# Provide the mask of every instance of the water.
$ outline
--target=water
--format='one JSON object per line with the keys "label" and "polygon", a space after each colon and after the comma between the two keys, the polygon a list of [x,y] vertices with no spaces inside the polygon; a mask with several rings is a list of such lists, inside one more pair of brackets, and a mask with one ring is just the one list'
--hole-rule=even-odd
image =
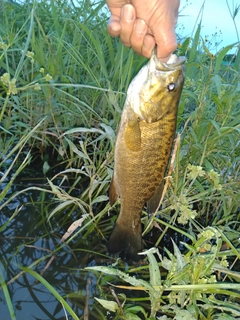
{"label": "water", "polygon": [[[16,216],[0,234],[0,254],[1,258],[0,265],[0,271],[5,282],[8,283],[8,288],[15,313],[18,320],[24,319],[66,319],[65,312],[63,307],[44,285],[36,281],[34,277],[28,273],[22,273],[21,266],[27,267],[41,274],[54,253],[53,252],[67,228],[74,221],[65,221],[63,225],[61,216],[57,216],[51,220],[51,224],[47,223],[44,215],[42,193],[36,190],[33,190],[27,193],[17,196],[9,205],[4,207],[0,216],[0,226],[4,225],[9,219],[17,208],[21,208]],[[98,256],[98,253],[104,252],[105,248],[104,242],[99,242],[99,235],[96,233],[87,239],[82,239],[80,237],[71,243],[71,246],[65,246],[55,254],[55,258],[49,267],[45,271],[43,276],[69,304],[80,318],[83,316],[85,307],[87,302],[91,315],[90,319],[100,319],[95,310],[96,303],[93,297],[97,295],[96,283],[97,279],[94,275],[83,270],[84,267],[96,265],[96,263],[104,264],[104,259]],[[37,185],[44,185],[45,181],[38,179],[34,179],[25,180],[22,175],[9,192],[8,197],[13,194],[32,184]],[[11,318],[3,291],[1,289],[0,294],[0,319],[7,320]],[[44,206],[51,206],[51,195],[45,194]],[[89,254],[87,250],[91,248],[97,252]],[[71,215],[74,220],[78,213],[76,212]],[[88,295],[86,295],[86,289],[87,283],[91,283],[88,286]],[[96,309],[101,309],[98,304]],[[63,216],[67,212],[61,212]],[[72,318],[68,314],[68,320]]]}
{"label": "water", "polygon": [[[44,193],[38,190],[31,190],[26,193],[18,193],[31,185],[46,188],[46,179],[42,177],[42,165],[37,161],[31,163],[31,168],[25,169],[24,174],[19,175],[6,197],[5,201],[15,194],[16,195],[10,203],[2,208],[0,219],[0,225],[8,224],[0,234],[0,271],[9,291],[14,311],[18,320],[73,319],[67,312],[67,318],[63,307],[46,286],[36,280],[34,276],[27,272],[23,272],[22,267],[27,267],[41,275],[43,272],[43,277],[69,304],[79,318],[84,320],[105,319],[112,320],[114,316],[101,307],[94,297],[114,300],[109,289],[109,282],[120,282],[114,276],[94,274],[83,269],[88,266],[103,265],[110,265],[116,261],[106,253],[106,240],[102,237],[101,232],[108,238],[112,228],[107,217],[98,223],[98,228],[94,228],[92,232],[86,232],[78,235],[68,244],[64,244],[61,249],[56,251],[60,240],[72,223],[81,217],[79,209],[69,213],[69,208],[63,210],[52,217],[48,223],[47,218],[49,214],[56,205],[53,195],[49,193]],[[4,293],[0,289],[0,320],[11,320]],[[144,238],[147,247],[152,247],[162,232],[155,229]],[[179,235],[171,233],[165,236],[163,241],[165,247],[172,247],[171,237],[178,243],[183,239],[177,239]],[[74,196],[79,196],[89,181],[82,180],[82,184],[74,189]],[[129,297],[146,296],[143,292],[132,292],[123,292]],[[128,270],[128,262],[121,261],[118,267],[122,270]],[[73,181],[69,180],[69,185],[62,186],[67,192],[69,187],[73,185]],[[150,303],[145,301],[143,306],[146,310],[150,309]],[[89,317],[84,316],[85,311],[89,311]],[[53,175],[61,169],[57,166]],[[52,257],[54,258],[50,265],[46,267]],[[13,214],[18,211],[17,215],[10,220]],[[141,278],[149,275],[147,271]],[[3,190],[6,184],[0,186]],[[98,207],[95,212],[102,209]],[[53,181],[56,186],[58,181]]]}

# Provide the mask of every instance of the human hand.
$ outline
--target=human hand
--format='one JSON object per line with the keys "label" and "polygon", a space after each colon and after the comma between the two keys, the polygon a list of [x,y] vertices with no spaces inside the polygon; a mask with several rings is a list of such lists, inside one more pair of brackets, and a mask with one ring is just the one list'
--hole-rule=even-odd
{"label": "human hand", "polygon": [[179,4],[179,0],[110,0],[106,0],[107,4],[110,10],[111,14],[108,26],[108,31],[111,36],[119,36],[123,44],[130,47],[139,54],[149,58],[156,44],[157,46],[157,55],[160,60],[164,62],[167,62],[170,56],[177,46],[176,36],[174,29],[177,22]]}

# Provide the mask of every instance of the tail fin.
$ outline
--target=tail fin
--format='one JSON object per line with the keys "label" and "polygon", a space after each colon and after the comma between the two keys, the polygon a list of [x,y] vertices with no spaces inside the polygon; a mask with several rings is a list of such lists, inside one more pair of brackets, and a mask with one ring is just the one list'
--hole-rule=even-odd
{"label": "tail fin", "polygon": [[141,252],[142,248],[142,231],[141,222],[138,227],[135,227],[134,229],[125,226],[123,227],[117,222],[116,222],[108,243],[107,248],[110,253],[117,253],[123,250],[126,254],[126,258],[135,261],[139,261],[140,257],[137,252]]}

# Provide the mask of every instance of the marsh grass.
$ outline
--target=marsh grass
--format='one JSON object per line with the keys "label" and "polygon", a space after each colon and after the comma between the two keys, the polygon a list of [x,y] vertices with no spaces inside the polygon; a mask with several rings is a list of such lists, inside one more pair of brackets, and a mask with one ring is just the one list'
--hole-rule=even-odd
{"label": "marsh grass", "polygon": [[[70,246],[75,257],[82,251],[108,260],[104,247],[105,240],[110,234],[116,216],[109,217],[111,211],[119,211],[119,203],[110,208],[107,195],[113,167],[113,148],[116,132],[129,83],[145,61],[110,37],[106,31],[106,17],[103,0],[94,4],[90,1],[83,1],[78,4],[61,1],[26,2],[24,6],[13,3],[1,2],[4,19],[0,27],[0,98],[2,107],[0,112],[1,144],[1,182],[0,209],[8,208],[18,195],[34,190],[39,192],[42,223],[53,233],[57,224],[65,230],[70,221],[82,221],[65,240],[55,245],[52,251],[57,255]],[[187,56],[186,78],[178,115],[178,131],[180,135],[180,144],[174,156],[174,167],[169,180],[169,186],[160,210],[150,220],[144,211],[142,221],[145,227],[151,224],[153,233],[161,228],[161,233],[152,245],[159,246],[162,252],[146,251],[145,265],[128,267],[119,260],[108,269],[104,259],[96,269],[86,269],[85,274],[96,274],[99,297],[94,306],[93,317],[105,319],[106,315],[100,305],[114,313],[113,319],[151,319],[155,317],[162,319],[236,319],[240,317],[239,274],[240,168],[240,75],[240,50],[230,57],[227,55],[233,44],[212,55],[205,40],[201,38],[200,24],[193,37],[186,39],[179,45],[178,54]],[[70,302],[80,294],[73,291],[64,297],[60,297],[54,286],[54,281],[48,284],[40,272],[40,266],[47,273],[50,254],[23,267],[21,272],[11,278],[10,284],[27,272],[47,288],[73,317],[77,318],[77,304]],[[40,155],[41,162],[39,168],[46,180],[43,187],[33,185],[13,194],[12,189],[18,176],[32,164],[36,153]],[[0,281],[12,320],[16,318],[8,283],[2,273]],[[87,242],[94,233],[103,244],[100,250],[77,245],[79,237]],[[110,295],[105,291],[108,281],[117,284],[119,278],[132,286],[118,288],[117,295],[112,290]],[[0,229],[2,233],[21,211],[22,206],[17,206]],[[169,231],[173,231],[178,243],[173,242],[170,248],[165,248],[164,240]],[[132,298],[126,289],[140,292],[140,298]],[[51,203],[45,206],[46,197],[51,197]],[[54,161],[50,161],[49,149],[54,156]]]}
{"label": "marsh grass", "polygon": [[[58,142],[61,146],[61,140],[57,141],[59,136],[66,129],[81,126],[91,127],[94,122],[105,121],[112,121],[117,124],[124,99],[123,89],[127,88],[134,71],[143,64],[130,52],[122,46],[118,46],[106,36],[105,23],[105,17],[103,13],[99,18],[97,14],[103,5],[103,1],[95,8],[80,6],[74,9],[69,7],[66,2],[60,2],[56,7],[53,1],[40,4],[21,6],[21,11],[18,5],[6,5],[4,9],[6,20],[6,29],[2,33],[1,51],[2,95],[3,106],[1,113],[0,121],[4,123],[3,127],[6,135],[14,130],[16,133],[35,126],[42,117],[47,117],[41,128],[42,134],[38,136],[43,146],[51,144],[53,146]],[[15,13],[15,18],[8,14],[8,10]],[[10,24],[9,19],[12,25],[10,32],[7,31]],[[74,18],[76,13],[79,19]],[[19,121],[14,121],[15,116]],[[12,11],[8,8],[12,6]],[[91,19],[92,15],[96,19]]]}

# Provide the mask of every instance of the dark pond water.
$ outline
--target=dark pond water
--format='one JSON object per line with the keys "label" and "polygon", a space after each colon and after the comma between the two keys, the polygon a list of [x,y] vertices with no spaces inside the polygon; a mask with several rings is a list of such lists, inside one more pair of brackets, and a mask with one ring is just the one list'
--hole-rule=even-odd
{"label": "dark pond water", "polygon": [[[21,266],[28,267],[41,274],[49,261],[62,236],[74,219],[80,216],[79,212],[72,212],[72,221],[62,219],[66,212],[61,213],[62,217],[57,216],[48,223],[44,216],[47,207],[51,207],[51,195],[45,194],[37,190],[31,190],[16,197],[6,206],[1,210],[0,219],[0,226],[4,225],[10,218],[16,210],[20,210],[0,234],[0,270],[2,277],[7,284],[14,310],[18,320],[45,319],[66,319],[64,308],[43,284],[39,283],[31,274],[22,272]],[[87,266],[110,263],[110,259],[105,257],[106,251],[104,241],[99,241],[100,236],[97,232],[87,238],[83,239],[79,237],[69,246],[65,245],[55,254],[55,258],[45,272],[43,276],[71,306],[81,320],[84,314],[84,309],[88,306],[90,313],[89,319],[101,319],[100,315],[104,313],[97,302],[94,302],[94,296],[99,296],[96,287],[97,278],[92,274],[81,269]],[[43,179],[32,178],[27,174],[20,177],[8,193],[6,198],[29,186],[45,186]],[[11,319],[4,294],[1,289],[0,294],[0,320],[6,320]],[[0,185],[0,193],[6,185]],[[68,313],[68,320],[72,318]],[[92,254],[87,251],[92,250]],[[86,286],[88,289],[86,295]]]}
{"label": "dark pond water", "polygon": [[[0,219],[0,227],[7,223],[17,209],[17,214],[0,233],[0,270],[2,277],[7,285],[17,320],[73,319],[70,315],[65,313],[64,308],[42,283],[38,282],[31,274],[22,272],[21,266],[34,270],[39,274],[44,272],[43,276],[69,304],[80,319],[113,319],[113,316],[101,307],[94,297],[104,298],[106,294],[110,295],[108,282],[116,280],[106,275],[101,277],[99,283],[99,276],[83,270],[86,266],[105,265],[110,265],[116,261],[108,256],[106,250],[106,242],[97,230],[87,235],[79,235],[67,245],[62,246],[59,252],[55,250],[61,238],[73,221],[82,216],[79,211],[72,212],[66,220],[67,211],[59,213],[47,222],[46,215],[53,207],[52,195],[35,190],[31,190],[17,196],[1,210]],[[7,195],[6,200],[15,193],[31,185],[43,187],[46,182],[39,173],[30,171],[19,177]],[[0,320],[10,320],[11,318],[3,291],[0,289]],[[123,270],[128,268],[128,264],[121,260],[119,267]],[[47,264],[52,256],[56,257],[45,271]],[[154,244],[154,238],[149,238],[149,247],[151,247],[151,240]],[[0,192],[4,189],[5,184],[0,187]],[[105,226],[110,223],[106,217]],[[89,317],[83,314],[89,310]],[[146,308],[151,307],[146,301]],[[165,237],[165,244],[169,241]],[[81,190],[75,192],[80,194]]]}

